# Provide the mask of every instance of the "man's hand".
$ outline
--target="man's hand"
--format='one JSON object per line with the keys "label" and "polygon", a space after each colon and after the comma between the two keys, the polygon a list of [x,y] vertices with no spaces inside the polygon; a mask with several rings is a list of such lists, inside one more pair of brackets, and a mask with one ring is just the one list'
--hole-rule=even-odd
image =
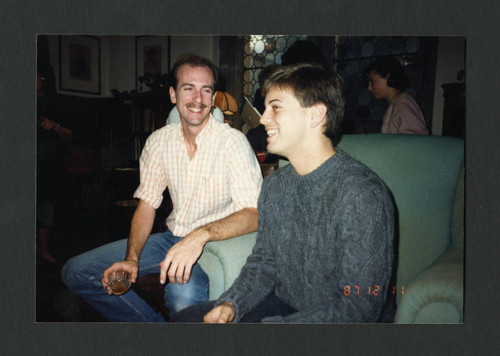
{"label": "man's hand", "polygon": [[[128,272],[131,283],[135,283],[137,278],[138,272],[138,263],[134,261],[129,261],[125,260],[127,261],[123,261],[115,263],[103,272],[102,284],[105,290],[106,289],[106,285],[109,281],[109,276],[115,272],[120,270]],[[110,291],[106,291],[111,295],[113,293]]]}
{"label": "man's hand", "polygon": [[57,123],[45,117],[42,117],[39,126],[48,131],[54,129],[57,125]]}
{"label": "man's hand", "polygon": [[193,231],[173,246],[169,250],[164,260],[160,264],[161,269],[160,274],[160,283],[165,284],[167,273],[170,283],[176,283],[180,284],[187,283],[190,278],[192,267],[203,252],[203,248],[207,240],[207,234],[202,227]]}
{"label": "man's hand", "polygon": [[234,306],[228,302],[223,302],[205,315],[203,321],[205,323],[229,323],[233,321],[236,313]]}

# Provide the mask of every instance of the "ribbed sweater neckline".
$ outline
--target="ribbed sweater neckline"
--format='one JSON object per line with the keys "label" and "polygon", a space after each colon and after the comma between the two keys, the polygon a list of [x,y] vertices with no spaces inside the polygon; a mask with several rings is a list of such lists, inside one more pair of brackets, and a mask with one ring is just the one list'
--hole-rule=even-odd
{"label": "ribbed sweater neckline", "polygon": [[314,170],[306,175],[299,175],[292,166],[291,168],[292,173],[291,178],[301,184],[311,184],[316,183],[326,178],[331,177],[332,173],[345,159],[345,153],[340,149],[336,148],[336,152],[333,156],[329,158]]}

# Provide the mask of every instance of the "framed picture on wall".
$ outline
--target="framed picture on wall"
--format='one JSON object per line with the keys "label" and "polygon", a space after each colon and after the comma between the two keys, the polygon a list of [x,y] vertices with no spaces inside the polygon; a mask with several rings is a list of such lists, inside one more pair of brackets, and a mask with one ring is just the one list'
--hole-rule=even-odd
{"label": "framed picture on wall", "polygon": [[154,80],[155,77],[168,73],[170,65],[170,36],[140,36],[136,38],[136,89],[139,91],[147,91],[148,89],[146,82]]}
{"label": "framed picture on wall", "polygon": [[101,57],[100,38],[92,36],[59,35],[59,84],[60,90],[79,92],[100,95],[101,91]]}

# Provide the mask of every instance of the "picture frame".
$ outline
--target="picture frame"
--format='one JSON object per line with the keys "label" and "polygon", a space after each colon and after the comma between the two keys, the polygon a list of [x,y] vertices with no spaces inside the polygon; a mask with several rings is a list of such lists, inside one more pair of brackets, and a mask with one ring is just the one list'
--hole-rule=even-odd
{"label": "picture frame", "polygon": [[100,38],[94,36],[82,35],[59,35],[59,90],[78,92],[99,95],[101,94],[101,45]]}
{"label": "picture frame", "polygon": [[154,76],[158,74],[164,74],[168,73],[170,66],[170,36],[138,36],[136,39],[136,89],[139,91],[143,91],[148,88],[140,79],[148,73]]}

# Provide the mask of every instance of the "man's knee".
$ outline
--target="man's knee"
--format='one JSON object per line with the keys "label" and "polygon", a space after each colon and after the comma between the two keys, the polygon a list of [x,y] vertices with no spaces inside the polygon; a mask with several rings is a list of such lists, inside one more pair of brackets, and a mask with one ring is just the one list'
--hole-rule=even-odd
{"label": "man's knee", "polygon": [[193,305],[199,304],[208,301],[209,294],[208,281],[203,281],[203,283],[189,283],[181,285],[168,283],[165,289],[165,305],[170,311],[171,315],[173,315],[179,311]]}
{"label": "man's knee", "polygon": [[71,290],[75,287],[84,283],[86,278],[85,276],[89,274],[86,267],[87,263],[86,259],[80,256],[76,256],[69,259],[64,265],[61,271],[61,277],[66,286]]}

